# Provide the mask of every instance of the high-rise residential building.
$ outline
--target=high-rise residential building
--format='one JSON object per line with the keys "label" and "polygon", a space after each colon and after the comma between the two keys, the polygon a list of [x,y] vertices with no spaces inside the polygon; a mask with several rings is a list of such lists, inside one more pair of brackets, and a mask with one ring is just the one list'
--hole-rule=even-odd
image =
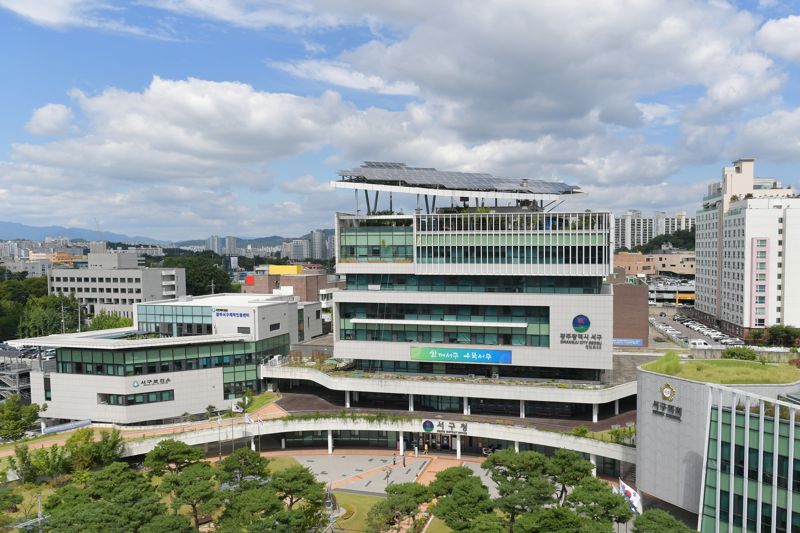
{"label": "high-rise residential building", "polygon": [[307,239],[292,239],[294,240],[284,242],[282,245],[282,256],[294,261],[300,261],[309,258],[311,254],[311,242]]}
{"label": "high-rise residential building", "polygon": [[318,229],[312,231],[310,236],[311,248],[309,257],[313,259],[322,260],[328,258],[326,234],[323,230]]}
{"label": "high-rise residential building", "polygon": [[335,232],[327,236],[326,243],[326,255],[325,259],[329,259],[335,257]]}
{"label": "high-rise residential building", "polygon": [[800,199],[789,186],[784,188],[776,179],[755,177],[754,159],[741,159],[724,168],[721,181],[712,183],[697,215],[696,260],[696,289],[695,312],[700,319],[719,327],[722,331],[742,337],[748,336],[751,331],[775,324],[800,325],[800,278],[790,275],[800,269]]}
{"label": "high-rise residential building", "polygon": [[135,252],[113,252],[105,253],[89,254],[88,268],[54,268],[50,271],[48,280],[49,292],[53,294],[73,294],[91,315],[102,311],[118,314],[125,317],[133,317],[134,304],[142,302],[175,298],[186,295],[185,268],[145,268],[139,266],[138,257]]}
{"label": "high-rise residential building", "polygon": [[224,239],[224,255],[231,256],[237,255],[237,240],[235,236],[226,236]]}
{"label": "high-rise residential building", "polygon": [[644,245],[655,237],[662,235],[669,235],[682,230],[690,230],[694,227],[695,219],[686,216],[685,212],[679,212],[673,217],[669,217],[663,212],[656,212],[653,217],[643,217],[640,210],[629,210],[624,216],[615,217],[615,249],[625,248],[629,249]]}
{"label": "high-rise residential building", "polygon": [[211,235],[206,241],[206,249],[211,251],[217,254],[222,254],[222,241],[218,235]]}
{"label": "high-rise residential building", "polygon": [[[346,275],[346,290],[334,291],[334,358],[348,362],[347,373],[277,365],[262,365],[262,377],[282,389],[314,382],[319,387],[342,392],[346,409],[352,406],[408,410],[421,421],[383,436],[363,428],[364,439],[386,439],[401,451],[410,448],[479,452],[486,445],[524,449],[554,450],[552,443],[537,447],[538,432],[523,419],[528,417],[583,418],[589,425],[632,408],[633,377],[613,372],[612,338],[613,288],[602,281],[611,272],[613,216],[607,212],[547,212],[546,207],[580,192],[573,186],[557,183],[500,178],[487,174],[445,172],[393,163],[367,163],[361,167],[340,172],[334,187],[368,193],[366,211],[336,214],[336,273]],[[425,196],[426,209],[410,214],[391,213],[377,208],[378,190],[383,197],[402,194]],[[620,473],[631,457],[599,450],[587,452],[600,471]],[[485,415],[510,419],[517,426],[514,438],[509,438],[486,416],[480,426],[469,415]],[[328,433],[328,448],[349,437],[335,430]],[[453,207],[436,207],[436,199]],[[358,378],[352,378],[352,369],[362,372]],[[571,446],[562,438],[557,446]]]}

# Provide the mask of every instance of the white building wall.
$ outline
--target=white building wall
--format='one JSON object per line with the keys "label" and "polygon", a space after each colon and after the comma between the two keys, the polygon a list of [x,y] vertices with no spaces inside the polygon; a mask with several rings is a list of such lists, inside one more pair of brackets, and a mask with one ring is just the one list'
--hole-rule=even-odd
{"label": "white building wall", "polygon": [[[125,377],[72,374],[50,372],[52,400],[46,401],[44,397],[44,375],[40,372],[31,372],[31,388],[32,402],[49,404],[45,416],[52,419],[89,420],[126,424],[177,417],[185,413],[203,413],[208,405],[213,405],[220,410],[227,408],[229,403],[223,398],[223,368],[209,369]],[[172,389],[176,400],[131,406],[104,405],[98,402],[98,394],[139,394]],[[156,380],[169,379],[169,383],[148,386],[141,384],[145,380]]]}

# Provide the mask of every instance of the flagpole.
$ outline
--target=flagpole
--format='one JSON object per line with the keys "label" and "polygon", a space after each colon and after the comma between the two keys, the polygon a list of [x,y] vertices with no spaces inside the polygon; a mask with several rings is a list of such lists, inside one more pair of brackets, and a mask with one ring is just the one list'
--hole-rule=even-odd
{"label": "flagpole", "polygon": [[217,422],[218,428],[218,462],[221,462],[222,458],[221,437],[221,416],[222,415],[218,414]]}

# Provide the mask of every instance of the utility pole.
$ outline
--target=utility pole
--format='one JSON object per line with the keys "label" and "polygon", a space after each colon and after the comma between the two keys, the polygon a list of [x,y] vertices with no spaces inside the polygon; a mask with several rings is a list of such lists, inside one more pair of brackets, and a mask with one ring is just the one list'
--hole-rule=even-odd
{"label": "utility pole", "polygon": [[64,334],[65,332],[65,327],[64,308],[63,302],[62,300],[61,307],[61,333]]}
{"label": "utility pole", "polygon": [[211,294],[214,295],[215,293],[215,283],[213,279],[212,279],[210,284],[211,290]]}

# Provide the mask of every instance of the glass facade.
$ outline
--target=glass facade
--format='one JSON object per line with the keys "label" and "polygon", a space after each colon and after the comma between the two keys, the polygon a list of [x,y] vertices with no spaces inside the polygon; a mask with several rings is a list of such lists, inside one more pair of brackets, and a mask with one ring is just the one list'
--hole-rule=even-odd
{"label": "glass facade", "polygon": [[602,277],[564,276],[454,276],[399,274],[348,274],[346,290],[368,290],[370,286],[377,287],[382,291],[410,291],[433,292],[530,293],[585,294],[599,294],[602,287]]}
{"label": "glass facade", "polygon": [[[365,340],[395,342],[415,342],[485,345],[533,346],[542,347],[549,346],[549,308],[528,306],[480,306],[458,305],[402,304],[342,303],[340,307],[340,340]],[[360,319],[441,321],[442,325],[395,324],[379,323],[360,323],[352,319]],[[517,323],[524,327],[510,327],[448,325],[448,321]]]}
{"label": "glass facade", "polygon": [[119,406],[128,406],[160,402],[171,401],[175,400],[174,390],[165,390],[161,391],[152,391],[128,395],[110,394],[98,393],[98,403],[103,404]]}
{"label": "glass facade", "polygon": [[223,367],[225,398],[231,398],[249,388],[258,392],[257,366],[265,357],[289,353],[289,335],[285,334],[271,338],[253,342],[236,342],[162,347],[146,349],[116,350],[118,351],[62,348],[57,350],[56,355],[58,373],[118,376],[135,376]]}
{"label": "glass facade", "polygon": [[[798,430],[788,408],[765,405],[763,418],[757,404],[748,411],[740,404],[733,413],[730,407],[720,408],[718,404],[711,406],[709,436],[706,463],[704,494],[702,505],[701,532],[714,532],[719,525],[720,530],[741,531],[775,531],[781,533],[800,530],[800,443],[794,438]],[[776,421],[775,408],[781,409]]]}
{"label": "glass facade", "polygon": [[154,333],[164,336],[177,336],[206,335],[212,333],[212,308],[208,306],[149,305],[138,305],[137,310],[138,331],[143,334]]}
{"label": "glass facade", "polygon": [[407,226],[382,225],[378,226],[364,226],[345,228],[341,230],[339,238],[340,255],[339,260],[343,262],[411,262],[413,258],[413,231],[410,220],[399,219],[390,221],[374,221],[370,223],[407,223]]}

